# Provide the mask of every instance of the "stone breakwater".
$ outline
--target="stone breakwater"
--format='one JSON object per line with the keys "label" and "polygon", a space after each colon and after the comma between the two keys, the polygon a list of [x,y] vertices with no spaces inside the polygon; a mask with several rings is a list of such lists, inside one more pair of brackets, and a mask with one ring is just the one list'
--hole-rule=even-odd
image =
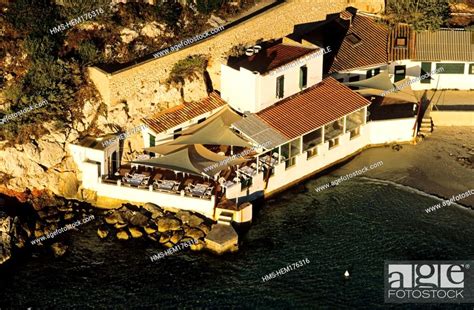
{"label": "stone breakwater", "polygon": [[180,211],[176,213],[166,211],[155,204],[147,203],[142,207],[138,207],[127,203],[123,204],[121,208],[109,211],[104,218],[104,222],[98,229],[97,233],[100,238],[104,239],[113,236],[119,240],[140,239],[146,239],[160,244],[167,248],[171,248],[181,243],[194,242],[190,246],[191,250],[196,251],[202,250],[205,246],[204,239],[210,230],[212,223],[209,219],[204,218],[197,214],[186,211]]}
{"label": "stone breakwater", "polygon": [[[185,211],[180,211],[176,213],[168,211],[152,203],[148,203],[141,207],[130,204],[124,204],[119,209],[111,210],[102,210],[94,209],[92,205],[74,200],[68,200],[58,197],[42,197],[26,203],[13,202],[11,198],[7,204],[0,197],[0,265],[9,260],[21,251],[28,250],[32,252],[60,257],[67,253],[70,241],[69,236],[72,230],[81,231],[84,226],[97,227],[98,238],[115,238],[119,240],[140,239],[145,239],[169,249],[177,246],[187,244],[192,251],[199,251],[205,248],[205,238],[211,229],[212,221],[197,214]],[[64,227],[73,228],[58,233]],[[186,250],[183,246],[180,250]]]}

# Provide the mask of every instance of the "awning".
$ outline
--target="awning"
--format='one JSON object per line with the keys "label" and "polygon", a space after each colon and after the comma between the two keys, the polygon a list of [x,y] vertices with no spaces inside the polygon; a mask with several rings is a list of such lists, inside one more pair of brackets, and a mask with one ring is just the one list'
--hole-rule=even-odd
{"label": "awning", "polygon": [[189,146],[187,147],[175,152],[162,157],[153,158],[144,160],[132,161],[132,163],[140,165],[154,167],[158,167],[178,171],[184,172],[197,175],[202,175],[202,171],[194,166],[190,158],[189,153],[189,149],[194,146]]}
{"label": "awning", "polygon": [[218,120],[219,120],[226,125],[229,126],[236,121],[242,118],[242,117],[227,106],[221,109],[221,110],[204,121],[202,123],[194,125],[189,128],[185,130],[180,134],[184,135],[188,135],[193,133]]}
{"label": "awning", "polygon": [[243,163],[248,160],[243,158],[231,159],[225,156],[214,153],[203,146],[195,144],[197,145],[188,145],[174,152],[161,157],[144,160],[132,161],[132,163],[146,166],[157,167],[199,175],[213,176],[222,170],[227,169],[227,167]]}
{"label": "awning", "polygon": [[[169,145],[186,145],[195,144],[222,145],[246,147],[251,147],[252,145],[234,132],[229,126],[243,117],[236,113],[227,106],[203,122],[192,126],[181,132],[181,136],[174,140],[163,143]],[[168,147],[159,151],[155,151],[147,149],[147,151],[155,152],[161,154],[169,152]]]}
{"label": "awning", "polygon": [[[409,83],[409,78],[404,79],[393,84],[391,82],[388,72],[385,71],[375,76],[361,81],[343,83],[347,86],[361,87],[361,89],[355,90],[353,91],[365,97],[374,96],[384,97],[384,101],[387,103],[391,103],[403,101],[403,102],[416,103],[419,101],[416,97]],[[400,90],[396,90],[399,85]]]}
{"label": "awning", "polygon": [[197,144],[220,145],[224,145],[246,147],[251,147],[252,145],[248,142],[241,138],[229,128],[229,126],[224,124],[224,123],[221,119],[217,119],[192,134],[180,136],[180,137],[169,143],[171,144]]}
{"label": "awning", "polygon": [[143,149],[146,150],[144,151],[155,153],[162,155],[166,155],[172,153],[173,153],[179,150],[187,147],[187,145],[176,145],[168,143],[164,143],[159,145]]}
{"label": "awning", "polygon": [[391,80],[387,71],[384,71],[370,78],[359,81],[349,82],[343,83],[344,85],[349,86],[368,88],[378,89],[383,91],[391,89],[393,86]]}

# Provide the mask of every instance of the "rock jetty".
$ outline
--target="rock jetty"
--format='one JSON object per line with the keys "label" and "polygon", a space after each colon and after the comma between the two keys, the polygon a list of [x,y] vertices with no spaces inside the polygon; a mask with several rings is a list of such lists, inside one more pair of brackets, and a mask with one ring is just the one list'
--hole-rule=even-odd
{"label": "rock jetty", "polygon": [[167,248],[191,240],[196,240],[198,241],[189,248],[194,251],[201,251],[205,246],[204,239],[209,232],[212,222],[198,214],[182,210],[175,213],[167,211],[155,204],[151,203],[147,203],[140,207],[126,203],[119,208],[106,213],[102,224],[97,231],[99,238],[104,239],[110,236],[115,236],[118,240],[141,239],[147,239],[160,244]]}

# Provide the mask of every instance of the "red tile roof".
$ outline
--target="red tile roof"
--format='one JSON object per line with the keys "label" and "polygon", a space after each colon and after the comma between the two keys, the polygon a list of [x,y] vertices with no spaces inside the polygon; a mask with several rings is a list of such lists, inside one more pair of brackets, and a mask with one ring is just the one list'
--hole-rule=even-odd
{"label": "red tile roof", "polygon": [[172,108],[167,109],[156,114],[149,118],[143,118],[142,121],[151,129],[158,133],[162,132],[179,125],[194,118],[218,108],[227,104],[216,92],[211,92],[208,97],[200,101],[182,104]]}
{"label": "red tile roof", "polygon": [[337,81],[334,78],[330,77],[325,79],[320,83],[281,101],[257,114],[260,118],[289,139],[295,138],[340,118],[350,113],[370,104],[368,100]]}
{"label": "red tile roof", "polygon": [[[416,51],[415,46],[416,34],[410,25],[406,24],[398,24],[391,29],[389,34],[388,41],[388,60],[393,61],[409,59],[414,59],[416,54],[415,51]],[[406,38],[406,46],[397,46],[397,38]]]}
{"label": "red tile roof", "polygon": [[280,43],[277,44],[266,48],[265,47],[259,52],[251,56],[245,56],[240,58],[235,61],[230,61],[229,65],[234,68],[238,69],[241,67],[251,71],[256,71],[262,74],[264,74],[272,70],[280,67],[313,52],[319,51],[319,48],[310,48]]}
{"label": "red tile roof", "polygon": [[[346,37],[342,42],[335,59],[330,69],[330,72],[337,72],[364,67],[380,64],[386,64],[387,62],[388,29],[369,17],[356,14],[355,15],[352,20],[352,25],[347,29]],[[351,43],[349,39],[352,33],[362,40],[356,44]]]}

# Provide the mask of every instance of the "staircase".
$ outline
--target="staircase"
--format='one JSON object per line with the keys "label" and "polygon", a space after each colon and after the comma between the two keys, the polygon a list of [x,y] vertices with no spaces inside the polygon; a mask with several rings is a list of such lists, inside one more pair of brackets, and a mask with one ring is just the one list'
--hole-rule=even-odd
{"label": "staircase", "polygon": [[230,226],[233,218],[233,214],[229,212],[221,212],[217,221],[218,224],[222,224],[225,225]]}
{"label": "staircase", "polygon": [[419,130],[419,134],[423,134],[421,135],[427,136],[431,135],[431,134],[433,130],[433,122],[431,117],[425,115],[422,120],[420,126]]}
{"label": "staircase", "polygon": [[431,100],[427,98],[426,91],[425,92],[420,101],[421,106],[421,110],[419,114],[418,115],[418,123],[419,127],[418,134],[425,137],[430,136],[433,130],[433,122],[431,116],[430,118],[430,113],[432,108],[432,104]]}

